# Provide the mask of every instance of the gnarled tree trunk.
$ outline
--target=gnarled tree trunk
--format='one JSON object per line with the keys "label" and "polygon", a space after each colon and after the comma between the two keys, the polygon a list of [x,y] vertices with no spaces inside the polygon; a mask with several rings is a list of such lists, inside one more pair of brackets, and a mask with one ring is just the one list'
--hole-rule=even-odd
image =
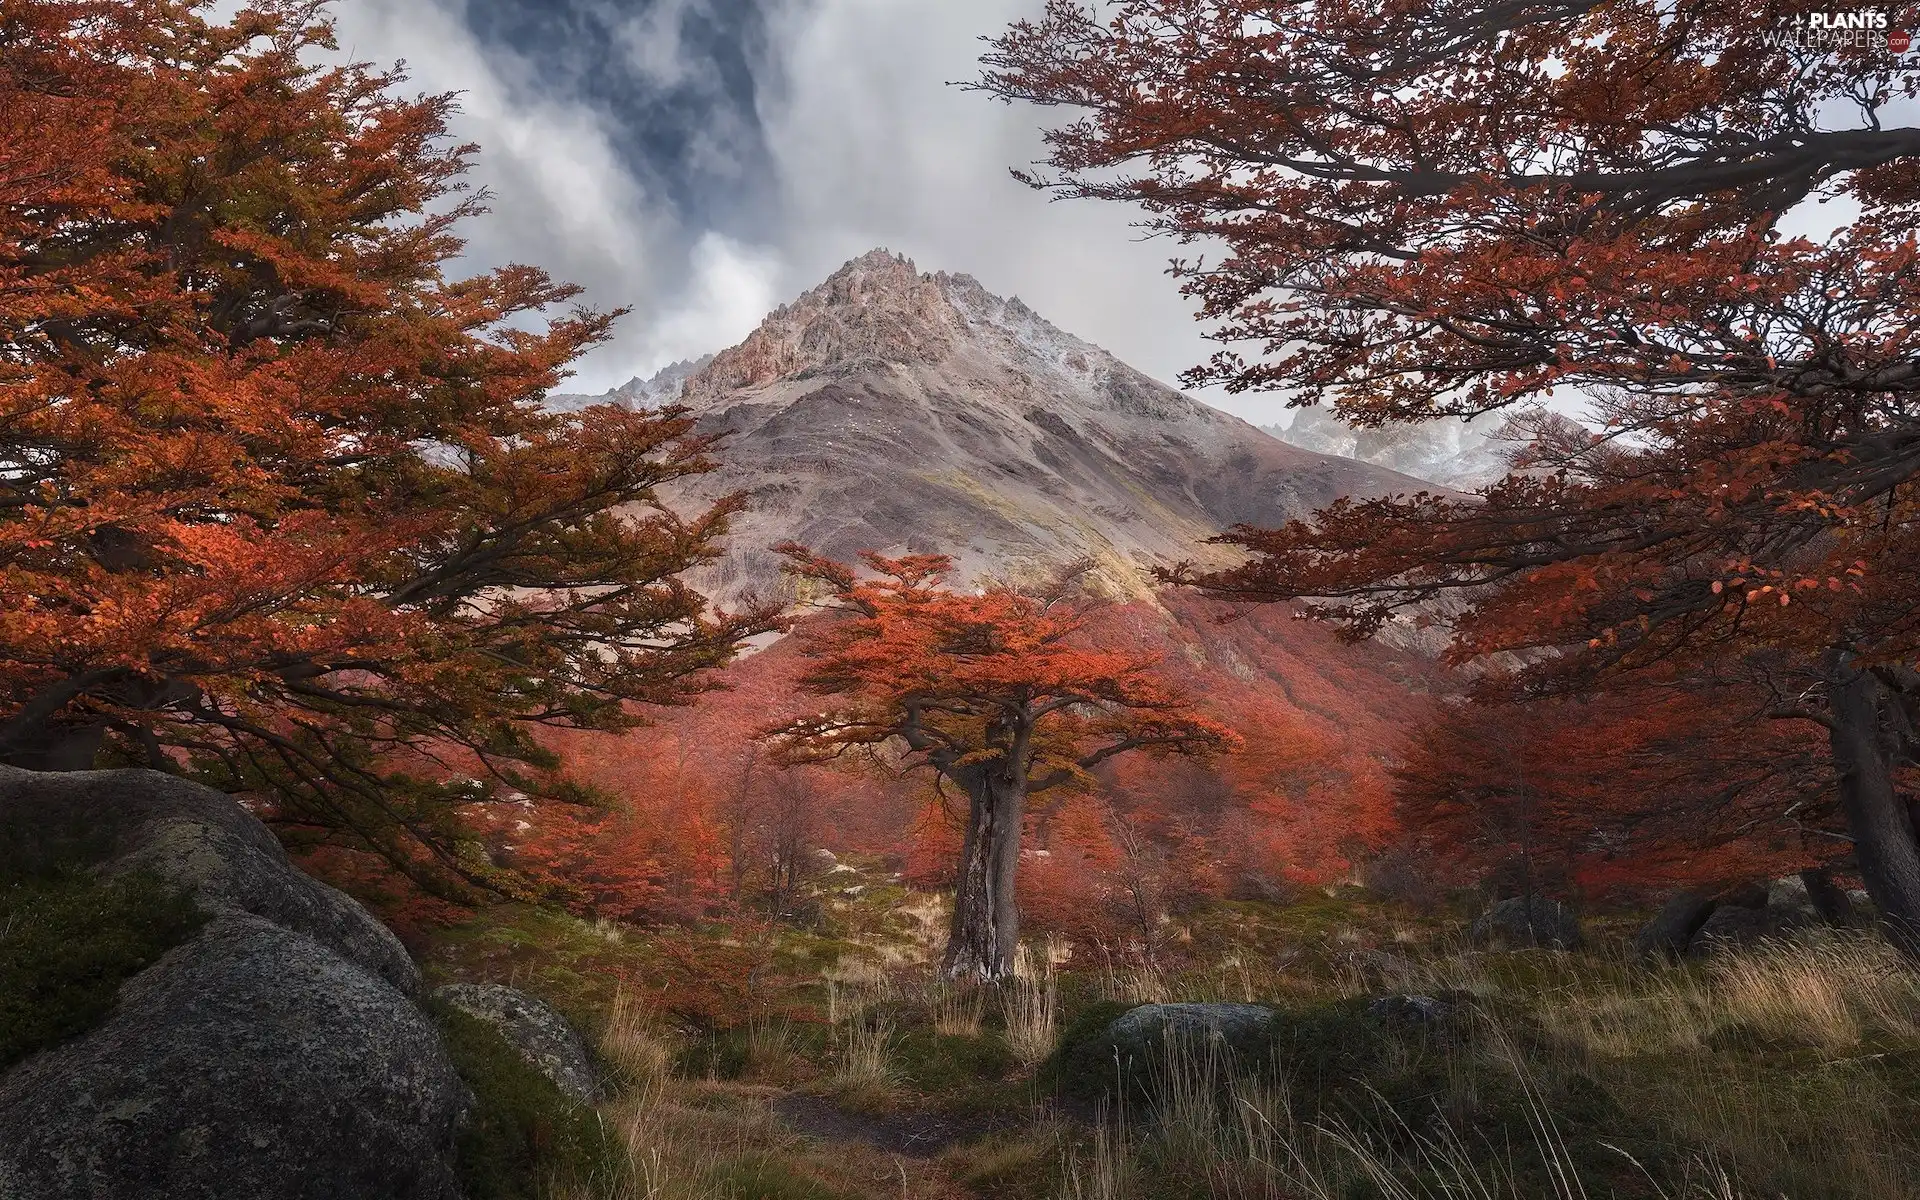
{"label": "gnarled tree trunk", "polygon": [[1901,752],[1898,715],[1889,710],[1898,701],[1872,672],[1858,667],[1848,655],[1836,652],[1827,659],[1827,683],[1831,712],[1831,746],[1840,777],[1840,796],[1865,888],[1878,909],[1890,940],[1909,958],[1920,962],[1920,843],[1912,816],[1894,787],[1894,770]]}
{"label": "gnarled tree trunk", "polygon": [[970,793],[970,813],[956,886],[955,905],[944,965],[945,974],[954,978],[970,976],[993,982],[1011,975],[1019,933],[1015,888],[1026,794],[1025,781],[988,767],[957,776]]}

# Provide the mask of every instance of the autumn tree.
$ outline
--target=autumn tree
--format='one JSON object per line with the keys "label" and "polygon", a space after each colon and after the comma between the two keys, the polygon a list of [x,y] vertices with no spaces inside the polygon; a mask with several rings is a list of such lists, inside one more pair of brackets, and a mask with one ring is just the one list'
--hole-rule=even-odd
{"label": "autumn tree", "polygon": [[1764,690],[1667,685],[1655,679],[1634,678],[1594,695],[1448,705],[1420,728],[1395,773],[1396,812],[1405,836],[1462,882],[1491,870],[1508,890],[1530,895],[1548,882],[1573,882],[1602,892],[1620,884],[1664,887],[1733,885],[1843,860],[1849,847],[1832,832],[1833,795],[1823,749],[1807,723],[1757,720],[1772,701]]}
{"label": "autumn tree", "polygon": [[836,611],[801,632],[810,664],[801,687],[831,702],[827,711],[788,722],[774,732],[788,761],[831,762],[855,750],[894,747],[908,765],[928,768],[964,795],[968,814],[956,879],[955,910],[943,969],[950,975],[1000,979],[1010,972],[1020,933],[1015,888],[1028,798],[1049,789],[1091,782],[1088,772],[1098,764],[1134,750],[1163,755],[1204,755],[1231,747],[1238,739],[1224,727],[1198,714],[1185,696],[1162,677],[1152,654],[1092,647],[1081,639],[1092,605],[1076,593],[1085,566],[1065,570],[1044,586],[1024,592],[1001,584],[970,594],[945,589],[952,561],[941,555],[862,556],[871,578],[796,546],[783,547],[794,572],[823,590]]}
{"label": "autumn tree", "polygon": [[638,705],[684,702],[766,614],[718,615],[677,577],[708,559],[738,500],[685,519],[660,502],[659,488],[711,469],[710,447],[680,411],[546,413],[541,400],[617,315],[564,307],[577,292],[526,266],[454,280],[459,224],[483,208],[459,183],[473,148],[447,140],[453,96],[402,97],[401,76],[358,65],[323,66],[335,44],[316,0],[256,0],[223,24],[199,4],[159,0],[0,0],[0,581],[0,762],[51,769],[132,762],[267,796],[278,821],[385,855],[438,879],[490,877],[452,813],[487,787],[449,779],[467,773],[538,791],[542,727],[628,728]]}
{"label": "autumn tree", "polygon": [[[1920,136],[1908,118],[1920,82],[1882,42],[1823,43],[1805,32],[1813,3],[1536,3],[1187,0],[1083,4],[1052,0],[1042,21],[1015,25],[994,45],[982,86],[1002,96],[1078,110],[1048,134],[1053,174],[1032,180],[1061,194],[1139,203],[1152,230],[1225,251],[1173,267],[1223,341],[1261,346],[1256,358],[1224,350],[1189,381],[1286,392],[1296,405],[1326,401],[1361,426],[1475,415],[1578,395],[1593,406],[1594,430],[1543,422],[1529,466],[1474,497],[1437,494],[1342,503],[1280,531],[1237,529],[1226,538],[1252,553],[1247,565],[1196,579],[1215,593],[1254,601],[1316,597],[1311,610],[1364,637],[1402,613],[1454,609],[1454,658],[1523,655],[1514,695],[1573,694],[1647,668],[1730,674],[1772,693],[1766,714],[1824,727],[1840,808],[1868,889],[1902,948],[1920,957],[1920,845],[1901,780],[1920,754],[1920,528],[1912,483],[1920,462]],[[1852,219],[1822,239],[1792,233],[1829,200]]]}

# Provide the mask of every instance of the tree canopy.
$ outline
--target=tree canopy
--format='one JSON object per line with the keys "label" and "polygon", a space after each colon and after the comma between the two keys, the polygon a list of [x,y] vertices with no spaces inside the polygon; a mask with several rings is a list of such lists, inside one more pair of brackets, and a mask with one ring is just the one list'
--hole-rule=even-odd
{"label": "tree canopy", "polygon": [[683,518],[660,500],[659,488],[712,468],[711,445],[679,410],[547,413],[543,396],[620,315],[566,307],[578,291],[524,265],[453,279],[460,223],[484,208],[459,182],[474,149],[448,140],[453,96],[401,96],[402,75],[337,61],[323,6],[314,0],[258,0],[224,24],[172,0],[0,3],[0,580],[0,760],[50,768],[126,762],[196,772],[226,787],[268,796],[274,817],[441,875],[488,876],[451,813],[476,791],[448,780],[466,772],[538,792],[542,726],[623,729],[641,718],[633,705],[684,702],[768,613],[716,614],[678,575],[708,559],[739,498]]}
{"label": "tree canopy", "polygon": [[[1185,577],[1219,594],[1253,600],[1296,600],[1364,637],[1398,616],[1448,617],[1457,662],[1517,655],[1514,694],[1576,693],[1630,670],[1676,671],[1703,688],[1759,689],[1745,716],[1808,719],[1828,729],[1841,806],[1867,886],[1909,950],[1920,954],[1920,854],[1900,777],[1914,766],[1920,699],[1920,527],[1911,485],[1920,460],[1920,136],[1906,116],[1920,83],[1884,46],[1782,37],[1813,5],[1408,1],[1387,6],[1201,0],[1085,6],[1056,0],[1042,21],[1016,25],[994,44],[983,86],[1002,95],[1082,111],[1047,135],[1058,193],[1140,203],[1149,228],[1225,252],[1174,266],[1222,340],[1260,345],[1254,361],[1224,350],[1190,380],[1287,391],[1293,404],[1327,403],[1361,426],[1471,415],[1579,398],[1590,407],[1591,427],[1536,414],[1520,421],[1535,437],[1513,474],[1476,496],[1428,494],[1341,503],[1281,530],[1234,529],[1225,539],[1251,552],[1243,567]],[[1828,237],[1796,235],[1826,202],[1848,216]]]}
{"label": "tree canopy", "polygon": [[1126,752],[1202,756],[1238,745],[1238,735],[1205,716],[1162,674],[1154,654],[1092,646],[1082,636],[1090,604],[1076,590],[1085,566],[1069,568],[1046,584],[1023,591],[1003,584],[968,594],[943,588],[952,563],[943,555],[862,556],[870,577],[797,546],[783,548],[800,577],[824,586],[835,612],[802,631],[811,668],[800,678],[803,690],[834,701],[826,711],[792,720],[772,731],[787,762],[839,760],[855,748],[902,746],[906,765],[928,767],[967,796],[970,811],[946,970],[998,979],[1011,969],[1018,933],[1014,888],[1026,800],[1033,793],[1072,784],[1092,785],[1091,768]]}

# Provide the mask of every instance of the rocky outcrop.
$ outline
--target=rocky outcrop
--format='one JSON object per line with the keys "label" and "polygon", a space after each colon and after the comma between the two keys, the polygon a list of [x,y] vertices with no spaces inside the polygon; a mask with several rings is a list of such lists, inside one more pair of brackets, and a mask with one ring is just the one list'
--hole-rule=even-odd
{"label": "rocky outcrop", "polygon": [[600,1092],[600,1082],[586,1045],[577,1030],[557,1011],[539,999],[502,984],[449,984],[433,990],[433,997],[493,1025],[529,1064],[537,1068],[568,1097],[583,1103],[592,1103]]}
{"label": "rocky outcrop", "polygon": [[1848,893],[1838,888],[1824,871],[1809,871],[1769,881],[1745,883],[1718,891],[1690,890],[1675,894],[1637,935],[1631,948],[1634,958],[1647,963],[1687,956],[1699,956],[1792,936],[1819,925],[1845,927],[1863,923],[1865,918]]}
{"label": "rocky outcrop", "polygon": [[471,1100],[430,1021],[413,1001],[419,974],[396,938],[349,898],[297,872],[266,828],[228,797],[153,771],[115,771],[50,776],[0,767],[0,862],[83,862],[104,873],[149,871],[192,893],[209,919],[196,935],[123,985],[116,1010],[98,1027],[27,1058],[0,1076],[0,1200],[270,1197],[306,1200],[454,1200],[459,1194],[453,1163],[455,1128]]}
{"label": "rocky outcrop", "polygon": [[247,912],[314,939],[340,957],[375,974],[406,995],[419,993],[419,971],[395,935],[348,896],[297,871],[267,827],[227,796],[168,774],[135,770],[47,774],[0,766],[0,861],[79,860],[108,875],[145,870],[191,893],[204,912]]}
{"label": "rocky outcrop", "polygon": [[1474,922],[1470,929],[1470,937],[1474,944],[1508,948],[1544,948],[1558,950],[1577,949],[1585,940],[1578,919],[1567,906],[1551,898],[1535,895],[1502,900]]}

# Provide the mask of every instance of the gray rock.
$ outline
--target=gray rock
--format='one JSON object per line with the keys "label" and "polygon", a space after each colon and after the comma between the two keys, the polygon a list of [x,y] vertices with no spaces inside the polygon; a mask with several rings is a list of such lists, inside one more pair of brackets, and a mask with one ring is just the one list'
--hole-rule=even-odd
{"label": "gray rock", "polygon": [[1109,1033],[1117,1042],[1144,1044],[1169,1036],[1207,1040],[1221,1039],[1232,1045],[1265,1033],[1274,1018],[1272,1010],[1258,1005],[1231,1003],[1169,1003],[1140,1005],[1117,1017],[1109,1027]]}
{"label": "gray rock", "polygon": [[1768,883],[1766,910],[1790,919],[1804,919],[1808,924],[1820,919],[1806,883],[1799,875],[1792,875],[1773,880]]}
{"label": "gray rock", "polygon": [[309,936],[347,960],[374,972],[410,996],[420,991],[419,971],[395,935],[345,894],[297,871],[270,831],[228,795],[151,769],[43,774],[0,765],[0,865],[75,857],[110,875],[145,869],[193,893],[203,912],[249,912]]}
{"label": "gray rock", "polygon": [[1876,919],[1876,909],[1869,894],[1863,889],[1852,889],[1845,893],[1855,919],[1861,923],[1867,923]]}
{"label": "gray rock", "polygon": [[435,989],[434,997],[495,1026],[529,1063],[541,1071],[568,1097],[589,1104],[599,1095],[599,1080],[583,1038],[568,1021],[544,1001],[500,984],[451,984]]}
{"label": "gray rock", "polygon": [[1576,949],[1584,943],[1584,937],[1578,920],[1569,908],[1558,901],[1535,894],[1529,897],[1517,897],[1499,902],[1474,922],[1470,929],[1470,938],[1475,944],[1514,947],[1540,947],[1558,950]]}
{"label": "gray rock", "polygon": [[1170,1033],[1176,1037],[1224,1037],[1230,1041],[1248,1033],[1263,1033],[1273,1021],[1273,1010],[1254,1004],[1140,1004],[1139,1008],[1130,1008],[1115,1018],[1110,1029],[1118,1039],[1144,1039]]}
{"label": "gray rock", "polygon": [[393,934],[344,894],[298,873],[265,826],[229,797],[159,772],[121,771],[45,774],[0,767],[0,870],[67,861],[112,874],[145,869],[191,892],[209,919],[196,935],[121,986],[117,1007],[102,1024],[0,1072],[0,1200],[459,1200],[454,1161],[455,1129],[472,1102],[432,1023],[414,1002],[419,973]]}
{"label": "gray rock", "polygon": [[1692,939],[1718,906],[1718,901],[1704,891],[1688,890],[1672,896],[1658,913],[1638,932],[1631,946],[1632,959],[1642,962],[1668,960],[1685,954]]}
{"label": "gray rock", "polygon": [[1439,1025],[1451,1018],[1455,1010],[1455,1005],[1429,996],[1404,994],[1379,997],[1369,1002],[1367,1010],[1369,1016],[1392,1024],[1409,1025]]}
{"label": "gray rock", "polygon": [[471,1100],[427,1018],[400,992],[312,938],[250,914],[228,913],[123,986],[119,1008],[96,1030],[31,1057],[0,1077],[0,1198],[7,1200],[242,1200],[457,1200],[460,1191],[451,1166],[456,1124]]}
{"label": "gray rock", "polygon": [[1689,955],[1700,956],[1733,948],[1750,947],[1764,940],[1785,938],[1819,921],[1810,909],[1805,915],[1772,907],[1758,908],[1724,904],[1719,906],[1695,934],[1687,946]]}

